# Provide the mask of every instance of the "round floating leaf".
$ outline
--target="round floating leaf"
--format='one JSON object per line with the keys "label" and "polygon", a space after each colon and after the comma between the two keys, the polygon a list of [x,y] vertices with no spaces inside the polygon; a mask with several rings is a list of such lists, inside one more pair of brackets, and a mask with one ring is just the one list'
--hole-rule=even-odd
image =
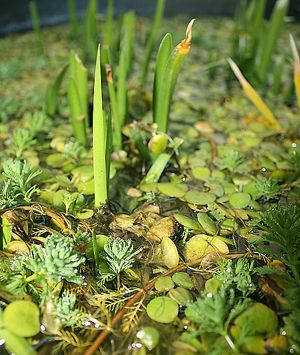
{"label": "round floating leaf", "polygon": [[173,241],[169,238],[168,237],[164,237],[159,245],[156,246],[154,250],[154,256],[152,260],[153,263],[157,263],[158,264],[167,266],[168,268],[172,268],[177,266],[179,262],[179,256],[177,248]]}
{"label": "round floating leaf", "polygon": [[174,216],[174,217],[178,223],[182,224],[185,227],[192,230],[198,230],[203,231],[201,227],[197,221],[195,219],[191,218],[179,213],[175,213]]}
{"label": "round floating leaf", "polygon": [[207,180],[209,178],[210,174],[210,170],[206,167],[196,167],[192,169],[192,175],[197,179],[203,180]]}
{"label": "round floating leaf", "polygon": [[214,194],[205,192],[200,192],[196,190],[190,190],[185,194],[184,199],[189,203],[193,204],[206,205],[215,201],[216,197]]}
{"label": "round floating leaf", "polygon": [[158,345],[160,336],[158,331],[156,328],[149,326],[141,328],[137,333],[136,336],[140,341],[142,344],[146,346],[149,351],[150,351],[156,347]]}
{"label": "round floating leaf", "polygon": [[168,294],[170,298],[171,298],[176,301],[179,305],[184,306],[185,306],[193,299],[191,293],[186,289],[182,287],[178,287],[174,289],[171,289]]}
{"label": "round floating leaf", "polygon": [[222,285],[222,281],[215,278],[211,278],[205,282],[205,292],[207,293],[216,294],[218,291],[221,285]]}
{"label": "round floating leaf", "polygon": [[234,324],[231,328],[231,332],[235,339],[239,338],[239,334],[240,335],[246,327],[252,330],[250,335],[270,335],[275,332],[278,325],[278,321],[276,313],[271,309],[265,305],[261,303],[254,303],[248,308],[244,311],[235,319]]}
{"label": "round floating leaf", "polygon": [[244,208],[248,206],[251,202],[251,197],[248,193],[242,192],[238,192],[231,195],[229,201],[231,205],[235,208]]}
{"label": "round floating leaf", "polygon": [[161,276],[155,283],[155,289],[160,292],[168,291],[174,287],[174,283],[171,277],[169,276]]}
{"label": "round floating leaf", "polygon": [[50,166],[55,168],[59,168],[63,167],[69,163],[70,163],[70,160],[66,158],[63,154],[58,153],[54,153],[49,155],[48,156],[46,159],[46,163]]}
{"label": "round floating leaf", "polygon": [[29,301],[19,300],[11,303],[6,307],[3,313],[3,319],[5,328],[10,331],[14,334],[23,337],[30,337],[34,336],[40,332],[39,309],[37,305]]}
{"label": "round floating leaf", "polygon": [[187,185],[182,184],[178,183],[158,183],[157,186],[159,191],[164,194],[171,197],[183,197],[187,191],[188,190]]}
{"label": "round floating leaf", "polygon": [[160,296],[150,301],[148,305],[147,306],[147,313],[150,318],[155,321],[162,323],[169,323],[173,322],[176,318],[178,314],[178,306],[177,302],[173,300],[169,297],[164,296]]}
{"label": "round floating leaf", "polygon": [[82,193],[86,195],[93,195],[94,193],[94,180],[92,180],[85,182],[81,181],[79,182],[75,185],[78,191],[78,192]]}
{"label": "round floating leaf", "polygon": [[187,289],[191,289],[195,286],[194,285],[190,277],[187,273],[183,272],[176,272],[172,277],[172,279],[176,284],[177,285]]}
{"label": "round floating leaf", "polygon": [[206,233],[210,235],[215,235],[217,232],[217,228],[213,220],[207,214],[203,212],[199,212],[197,215],[197,218],[199,223]]}
{"label": "round floating leaf", "polygon": [[89,181],[89,180],[93,179],[94,174],[92,165],[85,165],[83,166],[82,166],[75,168],[72,172],[73,177],[83,182]]}
{"label": "round floating leaf", "polygon": [[217,237],[213,237],[205,235],[200,234],[195,236],[194,236],[186,242],[183,252],[184,256],[187,261],[195,260],[203,257],[208,254],[215,252],[222,254],[228,254],[229,250],[227,244]]}
{"label": "round floating leaf", "polygon": [[94,214],[94,211],[91,209],[84,209],[79,212],[75,214],[77,218],[82,220],[91,218]]}

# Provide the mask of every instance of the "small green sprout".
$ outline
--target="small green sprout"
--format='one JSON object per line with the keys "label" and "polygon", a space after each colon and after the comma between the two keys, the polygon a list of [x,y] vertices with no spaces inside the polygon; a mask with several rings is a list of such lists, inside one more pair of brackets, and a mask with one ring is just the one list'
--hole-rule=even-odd
{"label": "small green sprout", "polygon": [[28,114],[25,118],[27,122],[29,131],[31,132],[32,136],[36,137],[38,133],[44,132],[48,132],[48,131],[52,124],[51,120],[47,116],[44,112],[40,111]]}
{"label": "small green sprout", "polygon": [[13,131],[12,136],[11,143],[9,147],[9,150],[18,158],[20,158],[24,152],[24,151],[28,150],[36,144],[36,141],[31,131],[25,128],[17,128]]}
{"label": "small green sprout", "polygon": [[68,290],[65,290],[60,297],[55,299],[54,304],[54,309],[53,313],[61,322],[63,326],[68,327],[72,327],[76,325],[80,325],[89,319],[88,315],[78,308],[76,306],[76,295]]}
{"label": "small green sprout", "polygon": [[[102,256],[107,263],[109,268],[106,273],[103,274],[105,281],[111,280],[114,275],[117,279],[117,288],[120,289],[120,274],[133,266],[135,260],[135,256],[141,252],[143,248],[135,249],[130,239],[124,239],[117,237],[119,238],[109,238],[104,247],[104,252]],[[101,281],[101,272],[99,278]]]}
{"label": "small green sprout", "polygon": [[38,187],[34,184],[34,180],[42,173],[42,171],[34,168],[29,165],[26,161],[22,162],[18,160],[13,160],[11,159],[3,162],[3,175],[5,179],[2,187],[0,201],[0,208],[11,207],[19,203],[24,202],[29,203],[32,199],[33,194],[39,191]]}

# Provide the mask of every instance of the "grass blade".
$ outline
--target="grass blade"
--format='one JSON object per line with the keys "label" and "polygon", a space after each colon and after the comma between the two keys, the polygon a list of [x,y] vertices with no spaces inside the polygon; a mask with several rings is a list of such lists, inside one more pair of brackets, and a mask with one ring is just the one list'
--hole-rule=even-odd
{"label": "grass blade", "polygon": [[167,33],[162,40],[159,48],[156,60],[155,72],[154,76],[153,95],[153,107],[152,109],[153,113],[153,117],[154,123],[158,114],[157,109],[158,97],[160,91],[160,87],[163,82],[162,80],[165,69],[172,50],[173,43],[172,39],[172,35],[169,33]]}
{"label": "grass blade", "polygon": [[107,145],[108,141],[107,132],[107,125],[105,116],[103,112],[102,96],[101,73],[100,44],[98,47],[96,61],[94,85],[93,112],[93,156],[94,178],[95,200],[95,207],[99,207],[108,201],[108,176],[107,165],[108,161],[107,156]]}
{"label": "grass blade", "polygon": [[76,38],[78,34],[79,25],[78,22],[76,7],[75,0],[68,0],[67,3],[68,12],[69,18],[71,25],[71,30],[70,37],[72,38]]}
{"label": "grass blade", "polygon": [[297,100],[297,102],[300,109],[300,60],[298,51],[296,45],[295,41],[292,35],[290,33],[290,43],[292,50],[294,61],[294,82]]}
{"label": "grass blade", "polygon": [[108,0],[107,7],[106,23],[105,40],[105,44],[111,48],[112,49],[113,30],[113,14],[114,4],[113,0]]}
{"label": "grass blade", "polygon": [[106,77],[108,85],[108,89],[109,93],[111,107],[113,118],[113,144],[116,150],[121,150],[122,148],[122,134],[121,130],[122,128],[119,115],[117,99],[113,81],[113,79],[111,67],[109,64],[106,64]]}
{"label": "grass blade", "polygon": [[59,94],[59,90],[61,86],[64,77],[69,65],[67,63],[61,70],[55,79],[54,82],[50,83],[47,88],[45,98],[45,110],[47,114],[47,115],[52,116],[56,113],[57,107],[57,103]]}
{"label": "grass blade", "polygon": [[[155,81],[158,86],[158,90],[155,94],[154,101],[155,102],[154,107],[155,108],[154,115],[154,121],[157,123],[159,131],[166,133],[168,129],[168,120],[172,97],[176,83],[181,67],[186,56],[189,52],[190,48],[190,44],[192,36],[192,26],[195,20],[193,18],[190,22],[187,28],[186,34],[186,38],[179,43],[175,48],[171,54],[165,66],[165,70],[161,70],[161,75],[156,77]],[[160,65],[164,66],[161,61]],[[158,80],[161,83],[157,83]]]}
{"label": "grass blade", "polygon": [[147,43],[145,53],[145,57],[142,68],[141,73],[141,85],[142,87],[145,83],[147,79],[149,65],[155,42],[157,38],[161,24],[163,16],[165,5],[165,0],[157,0],[156,9],[152,27]]}
{"label": "grass blade", "polygon": [[134,12],[130,11],[124,15],[122,30],[123,36],[121,42],[121,46],[119,62],[118,69],[117,97],[118,106],[121,128],[127,120],[128,107],[127,86],[127,77],[132,65],[133,47],[134,34],[135,24],[136,20]]}
{"label": "grass blade", "polygon": [[33,1],[32,0],[29,4],[29,8],[32,22],[35,35],[36,39],[37,47],[40,55],[43,56],[45,55],[44,45],[43,40],[40,29],[40,24],[38,11],[36,3]]}
{"label": "grass blade", "polygon": [[96,20],[98,9],[98,1],[96,0],[89,0],[88,8],[85,17],[85,53],[87,57],[95,58],[96,54]]}
{"label": "grass blade", "polygon": [[271,111],[268,107],[263,101],[257,92],[250,84],[243,75],[240,70],[236,64],[233,60],[229,58],[228,61],[235,75],[238,79],[246,95],[251,102],[252,102],[265,118],[270,126],[272,126],[277,132],[281,131],[281,127],[279,123]]}
{"label": "grass blade", "polygon": [[70,77],[68,87],[68,98],[70,109],[71,122],[73,129],[74,135],[77,141],[81,143],[83,146],[87,146],[87,139],[85,121],[84,123],[85,118],[82,112],[82,107],[80,103],[80,98],[76,83],[74,79]]}
{"label": "grass blade", "polygon": [[171,157],[171,155],[166,153],[163,153],[159,155],[152,165],[147,174],[143,182],[146,183],[152,183],[157,182],[160,178],[165,168]]}
{"label": "grass blade", "polygon": [[82,108],[82,113],[85,117],[86,121],[87,120],[88,114],[88,72],[86,68],[84,66],[77,54],[73,51],[71,51],[70,58],[70,76],[75,80],[79,94],[81,106]]}
{"label": "grass blade", "polygon": [[88,76],[87,69],[83,65],[79,58],[74,51],[71,51],[70,56],[70,75],[68,87],[68,99],[70,108],[71,118],[75,138],[84,146],[87,146],[88,142],[87,135],[88,104]]}
{"label": "grass blade", "polygon": [[265,82],[268,70],[277,41],[282,27],[284,22],[284,18],[286,15],[288,9],[289,1],[287,0],[277,0],[277,1],[273,10],[270,22],[265,36],[261,38],[259,56],[258,54],[256,70],[259,78],[262,82]]}

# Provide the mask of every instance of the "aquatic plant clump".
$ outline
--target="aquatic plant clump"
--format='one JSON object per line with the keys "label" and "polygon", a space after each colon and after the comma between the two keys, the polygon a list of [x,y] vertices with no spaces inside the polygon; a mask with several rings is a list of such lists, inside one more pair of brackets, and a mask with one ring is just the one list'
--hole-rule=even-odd
{"label": "aquatic plant clump", "polygon": [[69,24],[40,29],[38,7],[33,3],[29,5],[35,32],[1,37],[0,79],[1,101],[0,124],[0,325],[1,351],[17,355],[42,353],[61,354],[227,354],[300,354],[299,254],[300,208],[299,197],[300,147],[299,92],[299,24],[283,22],[289,1],[277,0],[269,20],[265,18],[266,1],[241,1],[235,19],[191,19],[183,16],[163,19],[166,1],[158,0],[153,19],[137,17],[133,11],[118,15],[113,0],[108,1],[106,16],[98,16],[98,1],[89,0],[83,19],[78,18],[75,1],[68,0]]}

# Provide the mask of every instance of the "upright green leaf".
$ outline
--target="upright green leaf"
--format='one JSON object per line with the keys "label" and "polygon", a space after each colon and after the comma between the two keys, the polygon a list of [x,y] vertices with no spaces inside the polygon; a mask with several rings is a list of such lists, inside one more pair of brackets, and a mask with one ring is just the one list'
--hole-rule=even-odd
{"label": "upright green leaf", "polygon": [[87,10],[85,17],[85,55],[94,59],[96,55],[96,20],[98,9],[98,0],[89,0],[89,2]]}
{"label": "upright green leaf", "polygon": [[68,64],[67,63],[61,70],[57,76],[54,80],[54,81],[49,84],[46,90],[45,101],[45,109],[46,113],[50,116],[54,115],[57,109],[57,103],[59,92],[63,79],[68,68]]}
{"label": "upright green leaf", "polygon": [[71,32],[70,36],[73,38],[76,38],[78,34],[79,27],[77,15],[75,0],[68,0],[67,3],[68,12],[69,18],[71,25]]}
{"label": "upright green leaf", "polygon": [[147,42],[145,53],[144,60],[141,72],[141,83],[142,87],[145,83],[147,78],[148,73],[148,69],[155,42],[157,38],[163,16],[165,5],[165,0],[157,0],[155,14],[150,34],[148,39]]}
{"label": "upright green leaf", "polygon": [[[190,48],[190,44],[192,36],[192,26],[195,20],[193,19],[189,24],[187,28],[186,34],[186,38],[179,43],[175,48],[169,57],[164,69],[163,71],[164,62],[159,62],[162,67],[160,73],[164,72],[160,76],[155,78],[156,85],[158,85],[158,90],[155,94],[154,101],[155,102],[154,107],[154,120],[158,126],[158,130],[166,133],[168,129],[168,120],[172,97],[176,83],[181,67],[186,56],[189,52]],[[161,83],[157,83],[158,79]]]}
{"label": "upright green leaf", "polygon": [[289,2],[289,0],[277,0],[276,4],[273,10],[270,22],[266,31],[261,39],[260,44],[260,49],[256,63],[256,69],[259,79],[263,82],[265,82],[268,70],[269,69],[273,53],[279,37],[280,32],[282,28],[284,22],[284,18],[287,13]]}
{"label": "upright green leaf", "polygon": [[32,0],[29,4],[29,8],[32,22],[35,35],[36,39],[37,47],[40,55],[43,56],[45,55],[44,45],[43,40],[40,29],[40,23],[38,11],[36,3],[33,1]]}
{"label": "upright green leaf", "polygon": [[103,112],[102,95],[100,55],[100,44],[98,47],[95,71],[94,87],[93,114],[93,157],[94,177],[95,199],[95,207],[99,207],[108,201],[108,193],[107,150],[108,137],[107,136],[107,125],[105,115]]}

